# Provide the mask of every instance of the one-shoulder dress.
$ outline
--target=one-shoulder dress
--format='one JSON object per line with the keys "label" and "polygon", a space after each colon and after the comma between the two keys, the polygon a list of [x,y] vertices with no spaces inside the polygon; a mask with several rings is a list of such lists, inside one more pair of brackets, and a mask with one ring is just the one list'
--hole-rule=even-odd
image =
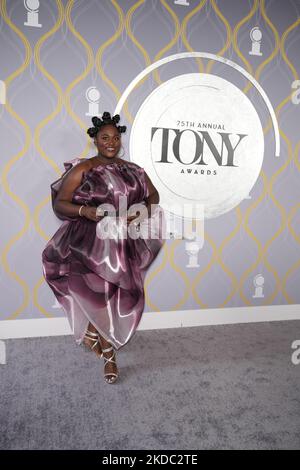
{"label": "one-shoulder dress", "polygon": [[[68,319],[77,344],[81,344],[90,321],[100,334],[117,349],[125,345],[133,335],[141,319],[145,304],[144,281],[146,271],[157,256],[165,241],[165,218],[163,209],[158,203],[149,217],[143,219],[139,226],[144,228],[149,236],[131,237],[120,237],[120,232],[116,231],[116,236],[104,237],[98,235],[99,223],[80,216],[76,217],[61,216],[55,212],[54,205],[55,199],[64,177],[77,163],[84,161],[81,157],[64,162],[65,171],[62,176],[51,184],[51,195],[53,211],[63,222],[52,238],[48,241],[42,253],[43,275]],[[83,172],[81,183],[73,193],[72,203],[97,207],[104,203],[110,204],[118,211],[120,195],[126,196],[127,208],[136,203],[144,203],[149,194],[144,168],[124,160],[123,164],[114,162],[104,165],[100,165]]]}

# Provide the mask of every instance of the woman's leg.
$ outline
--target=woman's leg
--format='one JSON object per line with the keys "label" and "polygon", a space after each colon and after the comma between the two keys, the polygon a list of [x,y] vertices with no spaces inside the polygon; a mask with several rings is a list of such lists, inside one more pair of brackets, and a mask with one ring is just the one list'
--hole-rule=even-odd
{"label": "woman's leg", "polygon": [[[103,356],[107,359],[111,358],[114,361],[105,361],[104,372],[104,373],[108,374],[111,372],[115,374],[118,374],[118,369],[116,363],[115,364],[116,358],[115,351],[112,345],[107,341],[99,334],[99,337],[101,342],[102,350],[107,349],[112,347],[113,349],[109,351],[103,352]],[[105,379],[106,378],[108,382],[113,381],[116,379],[115,375],[106,375]]]}
{"label": "woman's leg", "polygon": [[[98,342],[96,346],[92,349],[92,347],[95,343],[95,339],[96,341],[98,337],[91,335],[90,336],[88,332],[85,334],[90,337],[84,337],[84,341],[83,339],[84,344],[94,351],[98,356],[101,356],[102,352],[101,344]],[[89,322],[87,330],[90,332],[95,334],[98,333],[97,329]]]}

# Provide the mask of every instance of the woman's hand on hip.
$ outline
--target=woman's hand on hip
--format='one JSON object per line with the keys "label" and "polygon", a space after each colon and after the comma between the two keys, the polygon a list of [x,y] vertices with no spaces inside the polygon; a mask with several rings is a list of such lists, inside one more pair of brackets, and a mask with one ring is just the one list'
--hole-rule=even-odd
{"label": "woman's hand on hip", "polygon": [[98,208],[89,206],[84,206],[81,211],[81,215],[86,218],[93,221],[97,222],[101,220],[105,215],[96,215],[97,209]]}

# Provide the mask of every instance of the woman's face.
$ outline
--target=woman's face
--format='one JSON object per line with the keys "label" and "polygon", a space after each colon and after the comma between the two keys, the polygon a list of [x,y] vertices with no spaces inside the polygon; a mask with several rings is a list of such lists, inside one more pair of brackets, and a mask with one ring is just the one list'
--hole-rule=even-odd
{"label": "woman's face", "polygon": [[99,154],[107,158],[112,158],[116,156],[120,149],[121,145],[121,136],[117,128],[113,125],[107,124],[101,128],[98,132],[96,138],[95,136],[94,142],[98,150]]}

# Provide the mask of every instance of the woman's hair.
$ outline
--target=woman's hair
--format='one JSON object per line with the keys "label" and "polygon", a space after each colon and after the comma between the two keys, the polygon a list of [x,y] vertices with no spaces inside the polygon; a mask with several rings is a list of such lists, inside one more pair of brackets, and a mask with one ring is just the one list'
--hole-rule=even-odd
{"label": "woman's hair", "polygon": [[127,127],[125,126],[118,126],[117,124],[120,120],[120,116],[121,115],[117,114],[111,118],[111,114],[109,112],[105,111],[102,116],[102,120],[98,117],[96,116],[92,117],[92,122],[94,126],[94,127],[89,128],[87,131],[88,135],[92,138],[96,137],[96,136],[98,132],[103,126],[108,124],[110,125],[114,125],[120,133],[122,133],[126,131]]}

